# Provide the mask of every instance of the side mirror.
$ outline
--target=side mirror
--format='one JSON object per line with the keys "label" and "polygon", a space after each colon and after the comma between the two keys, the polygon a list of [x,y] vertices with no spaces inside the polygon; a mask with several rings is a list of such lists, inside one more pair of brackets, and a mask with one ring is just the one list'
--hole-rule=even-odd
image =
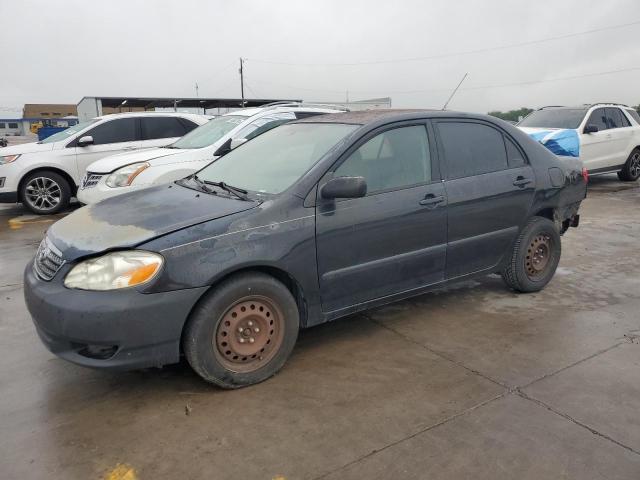
{"label": "side mirror", "polygon": [[79,147],[83,147],[94,144],[94,140],[92,136],[83,136],[78,140],[77,145]]}
{"label": "side mirror", "polygon": [[367,191],[367,185],[365,179],[362,177],[337,177],[330,180],[321,187],[320,194],[323,199],[347,198],[356,198],[365,196]]}
{"label": "side mirror", "polygon": [[584,133],[587,134],[595,133],[599,131],[599,129],[597,125],[591,124],[587,124],[584,129]]}
{"label": "side mirror", "polygon": [[236,139],[232,139],[230,145],[230,149],[234,149],[239,146],[243,144],[249,140],[245,138],[234,138]]}
{"label": "side mirror", "polygon": [[216,157],[222,156],[231,151],[232,148],[231,145],[232,140],[230,138],[224,142],[214,153],[213,156]]}

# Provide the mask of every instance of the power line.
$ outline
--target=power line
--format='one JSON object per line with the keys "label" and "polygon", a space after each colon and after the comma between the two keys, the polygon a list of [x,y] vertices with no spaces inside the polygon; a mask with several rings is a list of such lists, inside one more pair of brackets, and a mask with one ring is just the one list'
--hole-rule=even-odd
{"label": "power line", "polygon": [[315,66],[333,67],[348,66],[356,66],[399,63],[408,62],[417,62],[452,57],[484,53],[540,44],[554,41],[577,37],[610,30],[640,25],[640,20],[637,21],[604,27],[534,40],[515,43],[513,44],[475,49],[463,51],[425,56],[396,59],[389,59],[355,62],[315,63],[303,63],[256,59],[252,58],[244,59],[258,63],[293,66],[302,66],[306,67]]}
{"label": "power line", "polygon": [[[460,91],[471,91],[531,85],[545,83],[578,79],[599,76],[616,74],[636,71],[640,71],[640,67],[631,67],[629,68],[589,73],[545,79],[527,81],[508,83],[473,86],[460,88]],[[383,93],[390,95],[403,94],[409,94],[446,91],[449,92],[451,88],[441,87],[436,88],[394,91],[378,90],[349,90],[353,93],[373,95]],[[331,90],[307,88],[284,84],[269,82],[252,80],[253,82],[270,84],[282,87],[299,90],[330,93],[343,94],[344,90]]]}

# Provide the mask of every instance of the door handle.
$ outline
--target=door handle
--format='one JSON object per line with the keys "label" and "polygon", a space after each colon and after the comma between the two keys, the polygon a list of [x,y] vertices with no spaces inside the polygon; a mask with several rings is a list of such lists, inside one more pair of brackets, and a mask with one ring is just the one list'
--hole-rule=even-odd
{"label": "door handle", "polygon": [[137,148],[134,146],[127,146],[129,147],[124,147],[123,150],[130,151],[130,150],[134,150]]}
{"label": "door handle", "polygon": [[443,203],[445,199],[443,195],[439,195],[437,196],[432,194],[428,194],[424,199],[419,202],[420,205],[426,206],[434,208],[438,206],[439,204]]}
{"label": "door handle", "polygon": [[531,183],[533,182],[531,181],[533,180],[519,176],[513,183],[514,186],[523,187]]}

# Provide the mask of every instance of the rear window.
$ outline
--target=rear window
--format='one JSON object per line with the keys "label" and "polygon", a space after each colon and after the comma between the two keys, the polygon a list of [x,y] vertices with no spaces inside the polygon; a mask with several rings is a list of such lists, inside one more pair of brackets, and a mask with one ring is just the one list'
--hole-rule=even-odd
{"label": "rear window", "polygon": [[520,127],[543,128],[573,129],[577,129],[581,123],[586,113],[586,109],[571,109],[565,108],[548,109],[538,110],[532,113],[524,119],[517,125]]}

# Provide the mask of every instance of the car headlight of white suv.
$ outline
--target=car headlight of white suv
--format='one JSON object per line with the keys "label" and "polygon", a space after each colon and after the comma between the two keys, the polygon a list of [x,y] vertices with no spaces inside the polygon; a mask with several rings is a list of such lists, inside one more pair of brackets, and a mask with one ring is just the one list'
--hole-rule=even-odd
{"label": "car headlight of white suv", "polygon": [[0,165],[11,163],[12,163],[17,160],[20,156],[20,154],[16,154],[18,155],[14,155],[0,156]]}
{"label": "car headlight of white suv", "polygon": [[129,251],[120,251],[109,253],[99,257],[86,260],[73,267],[66,276],[64,282],[65,287],[75,289],[98,291],[112,290],[142,285],[152,280],[160,270],[164,262],[163,258],[160,254],[139,250],[131,250]]}
{"label": "car headlight of white suv", "polygon": [[106,180],[106,185],[113,188],[116,187],[122,187],[129,186],[140,173],[150,166],[150,164],[146,162],[137,162],[139,163],[130,164],[115,171],[108,176]]}

